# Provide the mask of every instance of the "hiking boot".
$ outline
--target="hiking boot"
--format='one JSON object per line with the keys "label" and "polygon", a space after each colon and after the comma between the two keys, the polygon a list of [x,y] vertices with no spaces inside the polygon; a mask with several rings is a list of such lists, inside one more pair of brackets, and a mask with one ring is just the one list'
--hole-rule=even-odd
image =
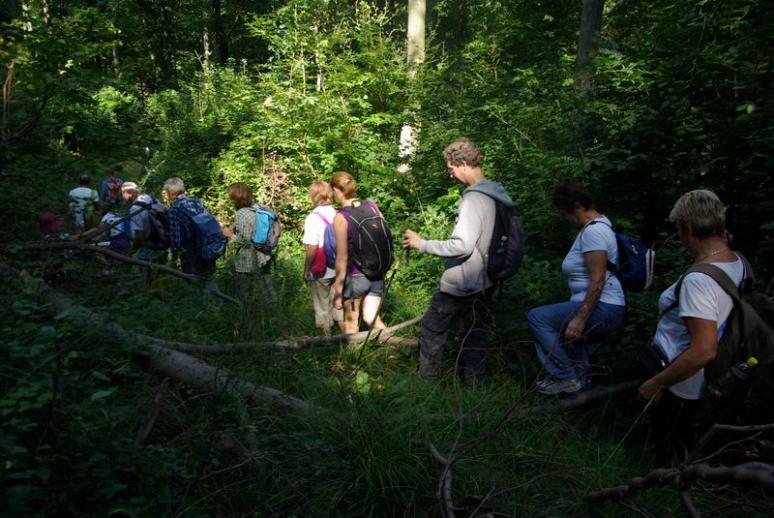
{"label": "hiking boot", "polygon": [[547,395],[552,395],[565,393],[566,394],[580,392],[584,386],[579,380],[574,378],[566,380],[556,380],[551,378],[547,378],[536,383],[536,386],[539,393]]}

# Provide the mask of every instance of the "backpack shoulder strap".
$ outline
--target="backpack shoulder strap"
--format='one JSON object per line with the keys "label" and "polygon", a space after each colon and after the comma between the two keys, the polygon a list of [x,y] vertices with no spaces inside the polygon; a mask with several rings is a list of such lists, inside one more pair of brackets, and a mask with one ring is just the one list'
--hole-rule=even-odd
{"label": "backpack shoulder strap", "polygon": [[735,303],[739,301],[740,295],[739,288],[728,275],[720,268],[712,264],[706,263],[700,263],[690,267],[687,273],[699,272],[705,274],[711,278],[733,299]]}
{"label": "backpack shoulder strap", "polygon": [[315,211],[314,214],[315,214],[320,218],[322,219],[326,226],[331,224],[325,217],[325,216],[320,213]]}

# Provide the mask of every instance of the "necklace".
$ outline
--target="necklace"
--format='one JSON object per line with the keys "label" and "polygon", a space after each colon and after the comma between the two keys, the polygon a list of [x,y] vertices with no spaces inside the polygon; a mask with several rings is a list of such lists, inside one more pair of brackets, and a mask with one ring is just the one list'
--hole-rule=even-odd
{"label": "necklace", "polygon": [[727,247],[723,247],[723,248],[712,251],[701,257],[696,261],[697,263],[702,261],[710,257],[720,254],[729,250]]}

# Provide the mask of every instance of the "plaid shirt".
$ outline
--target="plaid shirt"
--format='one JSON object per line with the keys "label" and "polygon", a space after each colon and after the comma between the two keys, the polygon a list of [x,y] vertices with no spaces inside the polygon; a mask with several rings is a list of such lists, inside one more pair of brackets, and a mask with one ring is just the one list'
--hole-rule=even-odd
{"label": "plaid shirt", "polygon": [[195,250],[196,246],[196,237],[193,220],[190,218],[206,210],[199,200],[193,196],[179,195],[175,200],[169,211],[170,241],[170,249],[174,252],[178,252],[182,249]]}
{"label": "plaid shirt", "polygon": [[249,208],[244,207],[237,210],[235,215],[234,234],[233,240],[236,246],[236,252],[234,260],[235,270],[240,273],[256,273],[270,260],[271,256],[258,252],[254,247],[252,243],[252,238],[255,227],[255,212]]}

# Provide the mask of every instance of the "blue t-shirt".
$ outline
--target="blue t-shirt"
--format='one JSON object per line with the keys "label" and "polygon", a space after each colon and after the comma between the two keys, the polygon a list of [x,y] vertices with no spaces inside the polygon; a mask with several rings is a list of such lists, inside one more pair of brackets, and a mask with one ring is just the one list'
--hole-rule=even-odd
{"label": "blue t-shirt", "polygon": [[[601,222],[596,224],[587,224],[578,234],[562,264],[562,270],[568,279],[568,285],[571,292],[571,301],[582,302],[586,296],[586,291],[591,282],[590,276],[584,260],[584,253],[595,251],[606,251],[609,263],[618,264],[618,250],[615,235],[611,228],[612,224],[607,217],[603,216],[594,220]],[[600,299],[604,303],[623,306],[626,304],[624,292],[620,283],[616,277],[606,270],[606,279]]]}

